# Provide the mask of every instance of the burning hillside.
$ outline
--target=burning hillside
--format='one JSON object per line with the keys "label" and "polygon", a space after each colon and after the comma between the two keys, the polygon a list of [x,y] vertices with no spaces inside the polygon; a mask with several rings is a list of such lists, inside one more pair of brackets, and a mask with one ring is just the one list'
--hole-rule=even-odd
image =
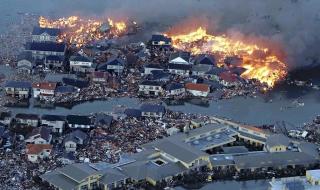
{"label": "burning hillside", "polygon": [[186,34],[169,35],[172,39],[173,47],[182,50],[191,52],[193,54],[198,54],[207,53],[214,54],[217,58],[218,64],[223,65],[225,62],[225,60],[231,57],[236,57],[241,59],[242,61],[240,66],[247,70],[240,76],[247,79],[256,79],[263,83],[265,83],[270,87],[274,86],[275,83],[285,77],[287,73],[287,67],[285,63],[281,61],[277,56],[273,54],[266,48],[261,47],[257,45],[251,44],[247,44],[241,41],[235,40],[227,37],[223,35],[221,36],[216,36],[208,34],[206,30],[200,27],[196,30]]}
{"label": "burning hillside", "polygon": [[[126,22],[122,21],[116,22],[109,18],[104,21],[102,20],[86,19],[80,18],[76,16],[71,16],[67,18],[60,18],[56,20],[51,20],[44,17],[39,17],[39,26],[45,28],[57,28],[62,29],[63,32],[59,39],[60,43],[64,41],[70,44],[75,44],[78,48],[89,43],[96,40],[107,39],[111,37],[115,37],[120,36],[127,32],[128,28]],[[134,26],[137,23],[133,22]]]}

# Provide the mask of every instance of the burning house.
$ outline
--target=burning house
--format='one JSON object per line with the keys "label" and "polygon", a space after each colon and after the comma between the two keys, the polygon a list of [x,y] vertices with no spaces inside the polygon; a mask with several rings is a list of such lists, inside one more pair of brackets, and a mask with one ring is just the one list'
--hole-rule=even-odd
{"label": "burning house", "polygon": [[[207,32],[204,28],[200,27],[198,29],[185,34],[175,34],[169,35],[172,40],[172,46],[177,49],[184,51],[188,51],[195,55],[202,54],[208,52],[211,54],[216,55],[220,58],[216,60],[218,65],[225,65],[223,64],[241,66],[247,70],[240,76],[246,79],[256,79],[262,83],[264,83],[271,87],[278,81],[282,79],[286,76],[287,72],[287,67],[285,63],[281,61],[279,57],[271,53],[269,49],[253,44],[248,44],[244,42],[237,40],[229,38],[225,35],[219,36],[215,36],[207,33]],[[239,58],[240,59],[235,59],[235,55]],[[259,52],[259,56],[254,52]],[[238,61],[243,59],[243,62]]]}

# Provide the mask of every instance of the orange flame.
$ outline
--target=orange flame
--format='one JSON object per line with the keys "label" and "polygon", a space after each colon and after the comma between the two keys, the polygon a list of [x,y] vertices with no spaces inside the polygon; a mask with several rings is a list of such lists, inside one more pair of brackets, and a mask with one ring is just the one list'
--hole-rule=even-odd
{"label": "orange flame", "polygon": [[[195,55],[197,54],[208,53],[212,54],[217,55],[218,59],[218,64],[223,65],[224,61],[227,57],[237,56],[243,59],[243,63],[242,61],[241,66],[247,70],[240,76],[247,79],[257,79],[262,83],[266,83],[270,87],[274,86],[275,83],[285,77],[287,73],[287,67],[285,63],[281,61],[277,56],[270,54],[269,48],[264,48],[254,44],[247,44],[241,41],[236,40],[228,38],[224,35],[220,36],[216,36],[208,34],[206,30],[200,27],[198,29],[187,34],[169,35],[172,39],[173,45],[174,48],[190,52]],[[256,56],[257,52],[260,52],[259,56]]]}
{"label": "orange flame", "polygon": [[[93,41],[97,40],[106,39],[112,36],[119,36],[125,33],[127,28],[125,21],[115,22],[108,17],[107,22],[99,20],[89,19],[83,19],[76,16],[71,16],[67,18],[60,18],[56,20],[51,20],[41,16],[39,19],[39,26],[43,28],[59,28],[64,30],[63,34],[59,37],[58,42],[62,42],[65,41],[70,44],[74,44],[78,47],[81,47]],[[108,32],[101,30],[104,23],[109,25],[110,29]]]}

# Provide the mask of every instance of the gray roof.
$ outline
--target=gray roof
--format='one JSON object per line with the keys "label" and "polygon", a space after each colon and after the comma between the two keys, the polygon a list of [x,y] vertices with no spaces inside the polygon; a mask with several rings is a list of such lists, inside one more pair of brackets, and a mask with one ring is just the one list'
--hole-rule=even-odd
{"label": "gray roof", "polygon": [[231,147],[222,147],[224,153],[227,154],[241,153],[245,153],[249,151],[248,150],[245,146],[233,146]]}
{"label": "gray roof", "polygon": [[212,65],[202,64],[197,64],[199,65],[195,65],[192,67],[192,71],[197,72],[203,72],[205,73],[211,70],[209,69],[212,69]]}
{"label": "gray roof", "polygon": [[96,170],[91,167],[90,167],[88,163],[81,163],[79,164],[75,164],[69,165],[60,169],[59,171],[66,176],[78,182],[80,182],[90,176],[97,173],[97,170]]}
{"label": "gray roof", "polygon": [[138,180],[141,180],[147,178],[145,177],[149,177],[157,181],[158,181],[167,177],[173,176],[183,172],[187,170],[186,166],[185,168],[180,162],[173,163],[175,162],[169,162],[159,166],[152,162],[154,161],[138,161],[131,164],[122,167],[123,172],[131,178]]}
{"label": "gray roof", "polygon": [[66,45],[62,43],[57,43],[49,42],[51,43],[45,42],[47,43],[34,42],[32,42],[27,44],[27,48],[25,48],[29,50],[42,51],[59,52],[63,53],[65,51]]}
{"label": "gray roof", "polygon": [[190,54],[191,56],[190,52],[178,51],[179,52],[175,52],[170,55],[169,60],[170,61],[174,59],[179,57],[188,62],[189,62],[190,58]]}
{"label": "gray roof", "polygon": [[204,152],[187,144],[180,141],[176,141],[173,139],[162,139],[164,140],[160,140],[152,146],[178,159],[184,162],[189,163],[197,159],[202,156],[206,156],[208,155]]}
{"label": "gray roof", "polygon": [[70,57],[70,61],[74,61],[85,62],[92,62],[92,59],[84,56],[76,55],[77,56],[72,56]]}
{"label": "gray roof", "polygon": [[48,28],[34,27],[33,30],[32,35],[42,35],[40,34],[46,33],[51,36],[58,36],[61,32],[61,30],[57,28]]}
{"label": "gray roof", "polygon": [[77,187],[79,184],[75,181],[60,173],[59,170],[54,171],[50,172],[49,172],[42,175],[39,177],[46,181],[58,188],[64,190],[72,190],[77,189]]}
{"label": "gray roof", "polygon": [[282,145],[285,146],[289,146],[289,145],[291,141],[289,138],[282,134],[273,134],[268,137],[266,141],[266,145],[270,147]]}
{"label": "gray roof", "polygon": [[112,183],[127,179],[128,177],[122,173],[122,172],[118,170],[120,169],[114,168],[109,168],[104,171],[103,172],[103,176],[100,180],[101,183],[106,184],[112,184]]}
{"label": "gray roof", "polygon": [[29,137],[37,135],[41,135],[39,136],[47,141],[49,141],[51,137],[50,134],[51,136],[51,129],[47,128],[49,127],[42,126],[40,127],[34,128],[30,134],[28,135]]}
{"label": "gray roof", "polygon": [[18,55],[18,61],[25,60],[26,60],[32,63],[34,61],[32,57],[32,53],[28,51],[24,51]]}
{"label": "gray roof", "polygon": [[31,89],[32,85],[30,82],[26,81],[8,81],[5,83],[5,87],[16,88],[27,88]]}
{"label": "gray roof", "polygon": [[298,152],[286,151],[287,152],[268,153],[268,152],[252,154],[237,156],[234,157],[235,165],[240,169],[258,168],[263,167],[274,167],[292,165],[301,165],[317,163],[318,161],[317,159],[302,152]]}

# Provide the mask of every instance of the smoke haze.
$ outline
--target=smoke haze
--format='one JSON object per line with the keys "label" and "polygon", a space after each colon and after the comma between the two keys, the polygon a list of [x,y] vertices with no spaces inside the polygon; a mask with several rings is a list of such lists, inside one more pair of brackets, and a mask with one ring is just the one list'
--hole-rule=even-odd
{"label": "smoke haze", "polygon": [[139,23],[150,22],[160,23],[164,25],[174,25],[183,23],[187,20],[193,20],[192,24],[199,25],[198,21],[201,21],[201,25],[205,24],[211,32],[220,33],[226,33],[232,36],[254,39],[261,39],[268,42],[274,42],[280,44],[286,53],[286,60],[291,68],[311,64],[318,61],[320,57],[319,49],[320,13],[320,0],[254,0],[165,0],[95,0],[1,0],[0,5],[0,16],[2,17],[6,14],[14,14],[18,11],[29,12],[33,12],[49,16],[60,16],[79,15],[95,17],[108,16],[119,18],[131,18],[138,21]]}

